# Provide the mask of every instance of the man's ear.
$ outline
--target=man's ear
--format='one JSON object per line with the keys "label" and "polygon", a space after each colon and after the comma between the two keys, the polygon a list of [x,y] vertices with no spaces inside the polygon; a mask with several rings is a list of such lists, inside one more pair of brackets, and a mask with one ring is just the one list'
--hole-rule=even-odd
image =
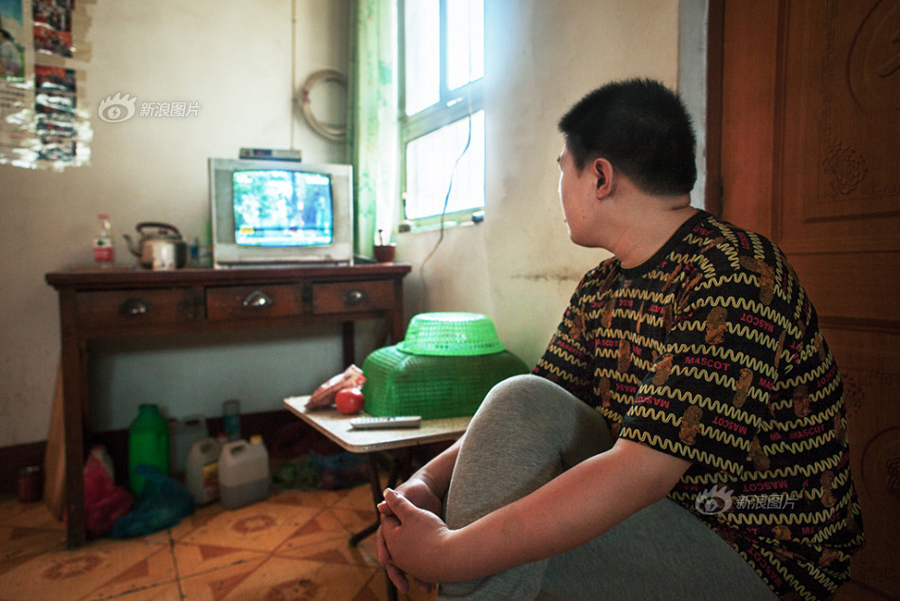
{"label": "man's ear", "polygon": [[596,193],[597,197],[602,199],[609,195],[613,188],[613,168],[610,162],[603,158],[597,158],[591,163],[592,174],[596,182]]}

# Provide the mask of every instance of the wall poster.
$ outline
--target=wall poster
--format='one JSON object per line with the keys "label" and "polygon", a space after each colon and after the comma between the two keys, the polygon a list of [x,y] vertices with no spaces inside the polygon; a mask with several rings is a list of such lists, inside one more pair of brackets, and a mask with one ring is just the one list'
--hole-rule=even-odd
{"label": "wall poster", "polygon": [[[0,0],[0,164],[9,164],[17,167],[60,170],[89,163],[91,136],[90,117],[84,103],[83,70],[76,68],[74,63],[90,58],[79,40],[78,24],[88,23],[76,13],[75,0]],[[92,0],[78,0],[80,6]]]}

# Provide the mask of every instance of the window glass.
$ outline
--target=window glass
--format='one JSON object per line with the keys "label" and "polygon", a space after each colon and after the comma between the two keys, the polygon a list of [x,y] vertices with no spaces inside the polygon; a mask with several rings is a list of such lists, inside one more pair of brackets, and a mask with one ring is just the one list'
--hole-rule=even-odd
{"label": "window glass", "polygon": [[440,101],[440,6],[438,0],[407,0],[404,4],[404,20],[405,36],[404,40],[405,80],[405,102],[407,115],[413,115]]}
{"label": "window glass", "polygon": [[447,4],[447,82],[449,90],[454,90],[483,77],[484,43],[483,0],[452,0]]}
{"label": "window glass", "polygon": [[484,111],[479,112],[409,142],[406,149],[407,190],[405,204],[406,219],[419,219],[440,215],[447,202],[446,213],[477,209],[484,206]]}
{"label": "window glass", "polygon": [[[484,207],[484,119],[482,86],[484,54],[484,0],[401,0],[403,20],[402,40],[404,109],[399,118],[400,139],[403,150],[404,219],[414,221],[414,227],[430,227],[442,213],[475,212]],[[468,218],[463,214],[456,220]]]}

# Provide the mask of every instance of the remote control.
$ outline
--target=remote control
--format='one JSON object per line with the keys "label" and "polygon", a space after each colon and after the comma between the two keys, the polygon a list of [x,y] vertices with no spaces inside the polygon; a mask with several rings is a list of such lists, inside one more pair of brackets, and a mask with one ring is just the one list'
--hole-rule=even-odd
{"label": "remote control", "polygon": [[418,428],[421,424],[421,416],[388,416],[386,417],[357,417],[350,420],[351,427],[355,429],[376,429],[399,428]]}

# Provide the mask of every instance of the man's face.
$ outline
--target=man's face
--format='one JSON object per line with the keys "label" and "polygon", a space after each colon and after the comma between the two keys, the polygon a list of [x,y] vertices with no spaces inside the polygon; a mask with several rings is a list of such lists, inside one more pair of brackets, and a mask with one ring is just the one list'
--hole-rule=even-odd
{"label": "man's face", "polygon": [[584,246],[594,246],[592,239],[593,229],[590,225],[594,216],[592,211],[595,197],[596,180],[591,174],[590,169],[578,170],[571,154],[565,144],[558,160],[560,171],[559,186],[558,190],[565,221],[567,225],[570,239],[575,243]]}

